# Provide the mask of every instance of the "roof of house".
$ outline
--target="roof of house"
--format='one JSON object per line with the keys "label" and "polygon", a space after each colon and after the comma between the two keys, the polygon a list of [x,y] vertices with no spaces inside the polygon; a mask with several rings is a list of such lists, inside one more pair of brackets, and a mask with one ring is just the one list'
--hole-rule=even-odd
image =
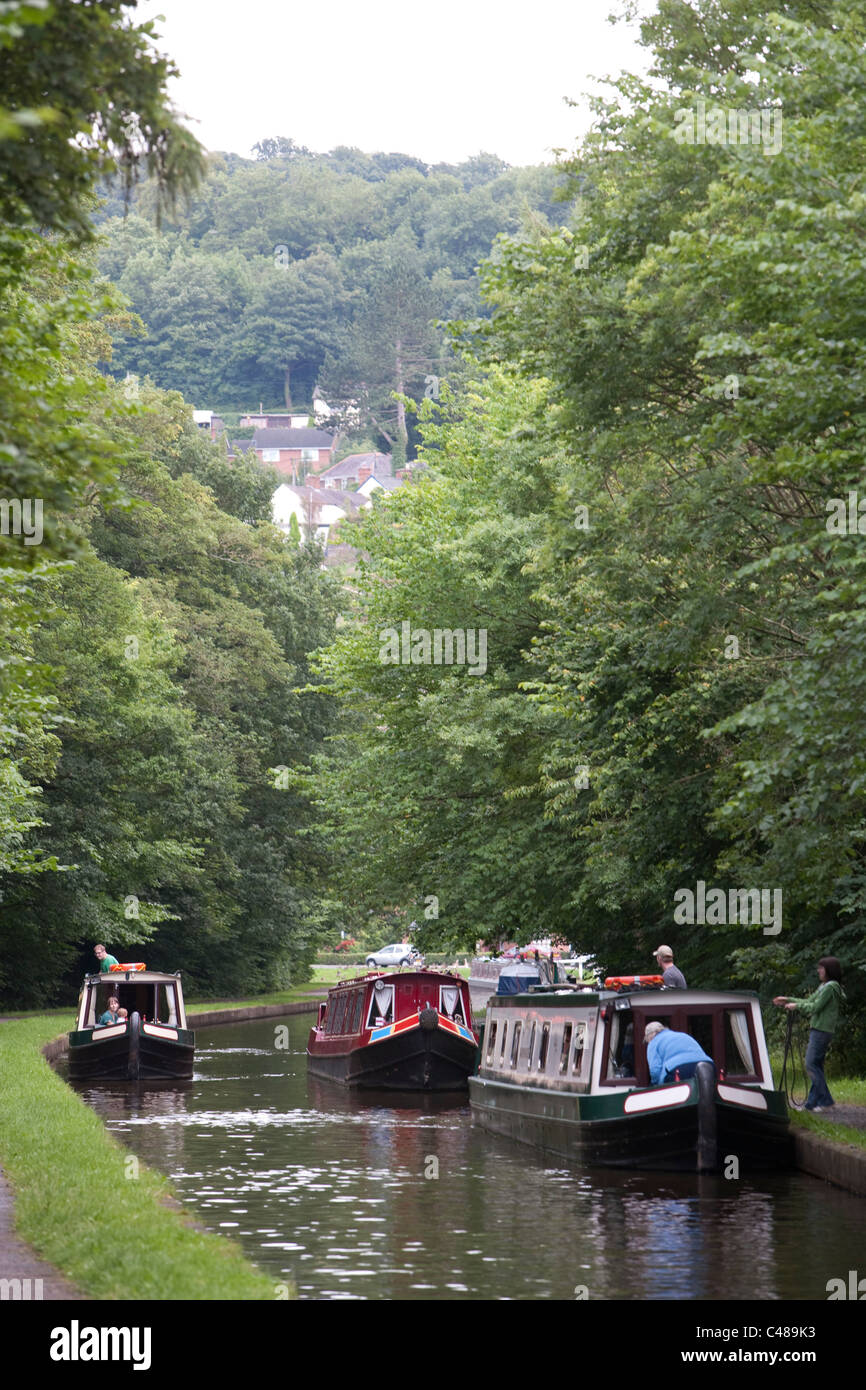
{"label": "roof of house", "polygon": [[244,451],[271,448],[293,449],[308,448],[323,448],[328,449],[332,447],[335,435],[323,431],[310,428],[285,428],[257,428],[252,439],[233,441],[232,448]]}
{"label": "roof of house", "polygon": [[391,476],[393,472],[392,454],[373,453],[353,453],[326,469],[319,475],[323,478],[338,477],[356,477],[359,467],[366,464],[370,466],[375,477]]}
{"label": "roof of house", "polygon": [[392,476],[385,476],[371,475],[374,482],[378,484],[381,488],[388,492],[392,491],[402,485],[406,480]]}

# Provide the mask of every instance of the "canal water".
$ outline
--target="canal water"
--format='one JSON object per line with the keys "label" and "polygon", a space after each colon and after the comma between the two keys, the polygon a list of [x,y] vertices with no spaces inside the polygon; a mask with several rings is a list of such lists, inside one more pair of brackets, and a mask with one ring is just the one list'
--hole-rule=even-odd
{"label": "canal water", "polygon": [[488,1299],[597,1299],[827,1300],[826,1282],[863,1265],[866,1202],[799,1173],[721,1178],[561,1167],[529,1148],[486,1133],[472,1122],[467,1098],[362,1096],[307,1076],[305,1050],[311,1017],[302,1015],[198,1030],[194,1081],[164,1089],[130,1086],[78,1087],[122,1144],[171,1178],[180,1197],[207,1229],[233,1236],[276,1284],[293,1281],[301,1298],[417,1300]]}

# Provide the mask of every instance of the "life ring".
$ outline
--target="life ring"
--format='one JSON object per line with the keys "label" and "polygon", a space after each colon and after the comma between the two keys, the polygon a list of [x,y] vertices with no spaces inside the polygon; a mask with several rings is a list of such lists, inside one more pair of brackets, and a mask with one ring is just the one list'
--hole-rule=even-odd
{"label": "life ring", "polygon": [[109,972],[114,973],[140,971],[146,970],[146,965],[142,962],[134,963],[117,963],[110,965]]}
{"label": "life ring", "polygon": [[663,976],[657,975],[640,975],[613,977],[606,977],[603,988],[618,991],[627,986],[650,987],[663,985]]}

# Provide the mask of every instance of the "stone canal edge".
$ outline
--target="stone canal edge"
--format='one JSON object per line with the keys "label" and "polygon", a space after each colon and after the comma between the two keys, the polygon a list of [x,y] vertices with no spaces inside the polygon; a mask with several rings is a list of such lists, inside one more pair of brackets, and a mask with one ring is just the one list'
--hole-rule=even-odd
{"label": "stone canal edge", "polygon": [[[10,1293],[12,1288],[26,1290],[22,1296],[33,1298],[40,1279],[42,1301],[86,1300],[89,1296],[74,1286],[57,1269],[40,1258],[34,1250],[16,1235],[14,1216],[14,1192],[0,1167],[0,1299],[16,1295]],[[195,1028],[289,1015],[315,1012],[318,1000],[326,994],[326,990],[302,1000],[289,1003],[214,1009],[188,1014],[188,1022]],[[52,1064],[68,1051],[68,1038],[64,1033],[41,1048],[46,1061]]]}
{"label": "stone canal edge", "polygon": [[[60,1272],[45,1262],[14,1233],[14,1196],[0,1168],[0,1289],[7,1289],[5,1281],[18,1280],[42,1280],[42,1299],[47,1300],[82,1300],[88,1297],[70,1284]],[[794,1128],[795,1165],[797,1169],[860,1196],[866,1196],[866,1151]],[[321,993],[311,994],[309,999],[282,1004],[213,1009],[188,1015],[190,1024],[197,1028],[288,1015],[315,1012]],[[68,1051],[68,1038],[64,1034],[43,1046],[42,1054],[50,1064]],[[855,1107],[861,1111],[866,1119],[866,1107]]]}

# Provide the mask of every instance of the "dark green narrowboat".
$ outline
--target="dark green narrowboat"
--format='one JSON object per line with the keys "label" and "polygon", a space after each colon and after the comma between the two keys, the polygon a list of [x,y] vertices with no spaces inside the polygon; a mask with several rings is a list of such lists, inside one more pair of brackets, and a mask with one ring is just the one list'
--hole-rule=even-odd
{"label": "dark green narrowboat", "polygon": [[[469,1085],[473,1120],[489,1130],[581,1164],[669,1171],[715,1171],[737,1159],[736,1171],[790,1166],[793,1157],[785,1095],[774,1087],[758,999],[754,993],[650,988],[640,986],[609,989],[554,989],[489,999],[480,1064]],[[653,1021],[693,1037],[714,1062],[699,1062],[694,1075],[664,1084],[651,1085],[643,1030]]]}
{"label": "dark green narrowboat", "polygon": [[[135,967],[114,968],[109,972],[85,976],[80,997],[76,1029],[69,1035],[69,1078],[76,1081],[129,1080],[159,1081],[191,1079],[193,1071],[195,1034],[187,1028],[180,974],[168,974]],[[128,1017],[100,1025],[99,1019],[108,1016],[110,996],[115,995]]]}

